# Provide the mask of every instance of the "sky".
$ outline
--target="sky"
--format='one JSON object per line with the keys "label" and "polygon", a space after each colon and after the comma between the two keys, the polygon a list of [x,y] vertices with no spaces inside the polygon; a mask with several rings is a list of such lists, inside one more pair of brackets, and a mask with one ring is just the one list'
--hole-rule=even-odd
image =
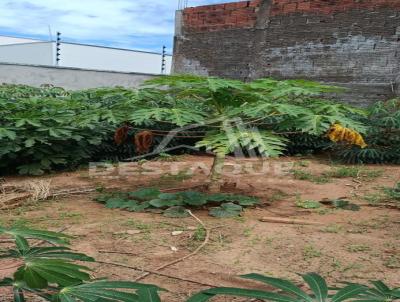
{"label": "sky", "polygon": [[[174,19],[175,11],[178,7],[178,0],[0,0],[0,35],[6,35],[50,40],[50,33],[54,40],[56,31],[61,32],[63,41],[107,46],[160,52],[163,45],[167,46],[168,52],[172,51],[174,28]],[[232,0],[188,0],[190,6],[227,2],[232,2]]]}

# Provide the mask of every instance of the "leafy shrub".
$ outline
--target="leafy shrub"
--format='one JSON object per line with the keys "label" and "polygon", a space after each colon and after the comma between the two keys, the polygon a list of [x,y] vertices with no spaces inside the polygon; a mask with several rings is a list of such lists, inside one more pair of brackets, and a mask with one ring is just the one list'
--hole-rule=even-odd
{"label": "leafy shrub", "polygon": [[[97,90],[82,92],[68,92],[58,88],[47,87],[43,88],[34,88],[26,86],[2,85],[0,89],[0,113],[0,165],[2,172],[13,172],[15,168],[19,173],[38,175],[50,170],[62,167],[74,167],[97,156],[99,146],[111,136],[116,126],[126,118],[126,109],[130,107],[129,99],[134,97],[135,92],[121,88]],[[88,101],[88,97],[95,93],[93,101]],[[123,96],[126,102],[119,102]]]}
{"label": "leafy shrub", "polygon": [[360,120],[370,127],[368,127],[365,139],[368,145],[365,149],[361,149],[357,147],[345,148],[338,151],[338,157],[347,163],[389,163],[400,164],[400,136],[400,99],[394,99],[384,102],[378,102],[369,108],[367,116]]}
{"label": "leafy shrub", "polygon": [[[94,259],[84,254],[74,252],[67,247],[69,236],[59,233],[31,229],[13,228],[8,229],[0,227],[0,234],[11,236],[15,241],[15,248],[0,251],[0,258],[15,258],[20,264],[13,276],[0,280],[0,287],[12,287],[15,302],[24,302],[27,293],[38,296],[47,301],[58,302],[78,302],[107,301],[111,302],[152,301],[160,301],[157,291],[161,289],[153,285],[122,281],[92,280],[89,274],[90,269],[85,266],[76,264],[75,261],[88,262],[94,262]],[[53,246],[35,246],[30,244],[27,238],[32,239],[38,239],[53,244]]]}
{"label": "leafy shrub", "polygon": [[274,278],[256,274],[251,274],[240,276],[243,278],[258,281],[280,290],[279,292],[274,292],[259,290],[240,288],[233,288],[227,287],[208,289],[192,296],[187,302],[204,302],[209,300],[218,295],[254,298],[258,300],[282,302],[330,302],[353,301],[384,302],[397,301],[400,297],[400,288],[391,289],[381,281],[372,281],[373,288],[362,285],[353,283],[349,283],[343,287],[339,288],[330,288],[322,277],[315,273],[309,273],[301,276],[310,289],[310,293],[305,291],[290,281],[278,278]]}
{"label": "leafy shrub", "polygon": [[95,199],[99,202],[104,203],[107,208],[114,209],[122,209],[134,212],[153,211],[155,210],[163,212],[165,216],[179,218],[190,216],[184,207],[191,207],[214,206],[210,209],[209,214],[215,217],[232,217],[239,216],[243,210],[243,207],[252,206],[259,203],[259,198],[240,195],[221,193],[211,194],[207,194],[195,191],[186,191],[174,193],[163,193],[155,188],[143,188],[133,192],[118,192],[102,194]]}
{"label": "leafy shrub", "polygon": [[131,121],[137,125],[152,122],[172,123],[179,127],[191,125],[207,125],[207,130],[201,140],[196,143],[196,147],[206,149],[214,153],[214,160],[211,170],[208,188],[211,192],[219,192],[221,188],[222,169],[226,155],[240,151],[246,154],[256,154],[266,157],[272,157],[282,155],[287,145],[287,133],[304,133],[314,136],[323,136],[336,124],[362,133],[365,129],[362,124],[351,117],[365,113],[363,111],[344,104],[332,102],[321,98],[325,93],[342,91],[340,88],[304,80],[275,80],[270,78],[260,79],[247,83],[236,80],[188,75],[175,75],[152,79],[147,84],[152,94],[162,97],[159,103],[146,103],[131,116]]}
{"label": "leafy shrub", "polygon": [[[133,126],[130,137],[142,127],[159,131],[156,136],[157,140],[161,140],[163,131],[194,124],[202,126],[196,128],[195,135],[186,135],[185,131],[180,132],[181,137],[185,137],[184,144],[210,150],[219,156],[217,164],[223,164],[224,156],[241,148],[246,151],[253,150],[264,156],[276,156],[282,154],[286,147],[288,133],[295,132],[309,140],[317,140],[318,136],[325,134],[333,123],[338,123],[361,131],[365,128],[351,116],[360,114],[360,110],[318,98],[323,92],[338,91],[338,88],[301,80],[278,81],[271,79],[261,79],[248,83],[232,80],[181,75],[152,79],[147,85],[137,90],[121,88],[104,88],[73,92],[53,87],[36,88],[19,85],[0,85],[0,166],[2,173],[15,172],[37,175],[59,168],[74,168],[91,160],[115,160],[134,157],[134,149],[131,141],[118,147],[112,141],[113,133],[116,128],[127,122]],[[218,165],[214,165],[211,184],[218,190]],[[182,145],[182,141],[175,137],[168,146]],[[222,126],[227,131],[218,131]],[[256,131],[255,127],[259,127],[263,131]]]}

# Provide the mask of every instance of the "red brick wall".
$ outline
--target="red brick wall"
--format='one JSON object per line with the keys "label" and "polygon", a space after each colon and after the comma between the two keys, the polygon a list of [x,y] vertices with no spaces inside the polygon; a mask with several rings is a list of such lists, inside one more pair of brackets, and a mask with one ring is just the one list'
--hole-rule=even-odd
{"label": "red brick wall", "polygon": [[400,9],[400,0],[273,0],[273,4],[271,10],[271,16],[291,14],[292,13],[302,13],[325,14],[331,14],[346,11],[353,9],[366,9],[373,10],[385,6]]}
{"label": "red brick wall", "polygon": [[[207,32],[238,28],[253,28],[257,19],[257,13],[262,0],[252,0],[213,5],[202,6],[185,9],[183,13],[183,22],[185,29],[194,32]],[[382,7],[388,7],[400,9],[400,0],[273,0],[270,13],[271,16],[286,15],[297,13],[324,14],[331,14],[345,11],[353,9],[366,9],[373,10]]]}
{"label": "red brick wall", "polygon": [[184,9],[183,16],[184,27],[189,30],[194,31],[206,32],[209,31],[216,31],[235,28],[249,28],[253,27],[256,21],[257,17],[256,13],[261,0],[256,0],[252,1],[245,1],[203,6]]}

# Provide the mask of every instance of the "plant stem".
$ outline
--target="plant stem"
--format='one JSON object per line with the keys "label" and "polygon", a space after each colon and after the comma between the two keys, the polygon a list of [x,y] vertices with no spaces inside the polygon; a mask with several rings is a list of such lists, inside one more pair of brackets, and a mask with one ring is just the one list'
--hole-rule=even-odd
{"label": "plant stem", "polygon": [[225,158],[225,154],[217,153],[216,152],[211,170],[210,177],[210,183],[208,188],[211,193],[215,193],[220,192],[221,188],[221,183],[220,181],[222,177],[222,172],[224,164]]}

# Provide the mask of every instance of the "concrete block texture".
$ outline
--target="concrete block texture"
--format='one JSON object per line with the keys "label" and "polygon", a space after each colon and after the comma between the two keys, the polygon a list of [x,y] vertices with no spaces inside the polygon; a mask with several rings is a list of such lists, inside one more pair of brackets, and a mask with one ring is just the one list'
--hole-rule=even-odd
{"label": "concrete block texture", "polygon": [[334,97],[356,105],[366,106],[375,101],[391,98],[400,92],[400,0],[258,0],[205,6],[185,9],[180,20],[180,31],[175,37],[173,72],[178,73],[190,73],[248,80],[270,76],[283,79],[294,78],[303,78],[330,83],[348,88],[346,93]]}
{"label": "concrete block texture", "polygon": [[155,76],[145,74],[102,71],[80,69],[74,68],[54,67],[0,63],[0,83],[15,84],[23,84],[38,87],[45,84],[48,84],[67,89],[74,90],[103,87],[109,87],[120,86],[136,88],[146,80],[150,79]]}

